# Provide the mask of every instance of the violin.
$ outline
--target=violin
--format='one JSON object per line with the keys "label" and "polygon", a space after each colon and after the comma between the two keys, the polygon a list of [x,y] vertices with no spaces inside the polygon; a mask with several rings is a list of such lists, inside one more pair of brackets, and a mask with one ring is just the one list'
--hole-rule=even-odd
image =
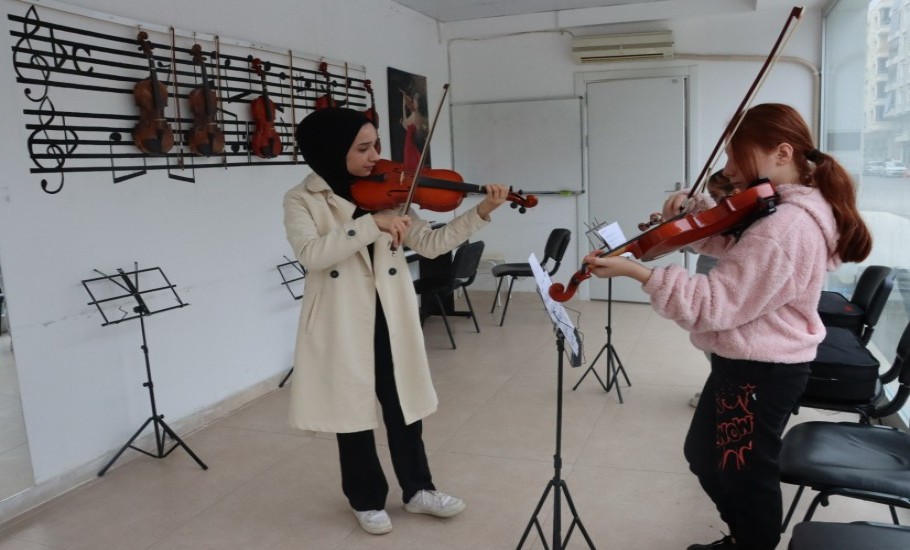
{"label": "violin", "polygon": [[316,99],[314,109],[319,110],[327,108],[333,108],[339,106],[337,102],[332,95],[331,90],[332,83],[328,69],[328,63],[324,61],[319,64],[318,70],[326,80],[325,88],[325,94]]}
{"label": "violin", "polygon": [[363,83],[365,89],[369,95],[371,104],[364,112],[369,121],[378,128],[379,124],[379,115],[375,107],[375,100],[371,80],[366,78]]}
{"label": "violin", "polygon": [[[681,214],[657,225],[614,249],[598,253],[598,257],[616,256],[628,252],[641,261],[650,261],[710,236],[723,233],[734,233],[739,234],[760,217],[773,213],[778,198],[771,184],[765,180],[760,180],[739,193],[722,199],[718,205],[699,214]],[[770,53],[734,115],[721,135],[698,178],[699,186],[694,186],[688,194],[690,199],[700,186],[704,186],[719,154],[731,140],[772,64],[778,58],[778,53],[789,34],[791,23],[801,17],[803,7],[794,7]],[[580,283],[591,277],[591,267],[583,262],[580,269],[573,274],[568,284],[553,283],[548,291],[551,298],[559,302],[565,302],[574,295]]]}
{"label": "violin", "polygon": [[158,80],[152,53],[152,46],[148,39],[148,34],[142,30],[137,37],[139,48],[147,58],[149,69],[149,77],[139,81],[134,85],[133,92],[134,100],[140,111],[140,120],[134,127],[132,133],[135,145],[144,153],[151,155],[162,155],[171,150],[174,144],[174,137],[173,132],[164,114],[164,110],[168,103],[168,94],[167,87]]}
{"label": "violin", "polygon": [[260,78],[262,94],[251,102],[251,113],[256,126],[255,132],[251,139],[250,146],[252,153],[262,158],[274,158],[282,152],[282,143],[274,125],[276,107],[269,97],[265,73],[260,59],[256,57],[253,61],[253,69]]}
{"label": "violin", "polygon": [[[407,203],[415,179],[413,174],[405,171],[402,163],[380,159],[373,168],[370,176],[356,180],[350,188],[352,197],[356,205],[364,210],[373,211],[396,208]],[[486,190],[484,186],[465,183],[461,175],[451,170],[423,168],[419,173],[411,200],[425,209],[437,212],[448,212],[456,209],[468,193],[484,194]],[[538,199],[533,195],[522,196],[521,192],[510,191],[507,198],[510,202],[512,208],[517,208],[521,214],[537,205]]]}
{"label": "violin", "polygon": [[200,44],[195,44],[191,50],[194,63],[200,66],[202,84],[193,89],[187,96],[194,120],[194,128],[189,131],[188,141],[190,150],[195,154],[208,157],[214,154],[220,154],[224,149],[224,135],[218,126],[216,119],[218,99],[206,73],[206,64]]}
{"label": "violin", "polygon": [[[656,226],[613,249],[598,254],[597,257],[610,257],[630,253],[636,258],[642,261],[651,261],[703,239],[718,234],[731,234],[739,232],[759,218],[771,214],[775,211],[778,195],[768,180],[764,180],[742,191],[724,198],[714,207],[697,214],[682,214]],[[559,283],[552,284],[548,291],[550,297],[559,302],[567,301],[574,295],[580,283],[592,276],[591,267],[587,264],[583,264],[581,269],[573,274],[566,286]]]}

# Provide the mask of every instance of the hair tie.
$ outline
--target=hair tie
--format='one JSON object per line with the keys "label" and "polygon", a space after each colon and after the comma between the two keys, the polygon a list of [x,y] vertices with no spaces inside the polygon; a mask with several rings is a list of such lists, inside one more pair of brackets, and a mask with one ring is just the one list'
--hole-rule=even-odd
{"label": "hair tie", "polygon": [[813,149],[805,154],[806,158],[813,163],[818,164],[823,158],[823,153],[817,149]]}

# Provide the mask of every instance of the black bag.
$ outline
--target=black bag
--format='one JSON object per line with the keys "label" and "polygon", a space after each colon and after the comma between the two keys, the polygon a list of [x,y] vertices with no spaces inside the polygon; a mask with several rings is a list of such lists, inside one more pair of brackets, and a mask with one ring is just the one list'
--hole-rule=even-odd
{"label": "black bag", "polygon": [[875,397],[880,390],[879,379],[879,362],[862,343],[859,337],[848,328],[828,327],[825,339],[819,344],[816,357],[810,364],[811,373],[803,399],[814,399],[867,402]]}

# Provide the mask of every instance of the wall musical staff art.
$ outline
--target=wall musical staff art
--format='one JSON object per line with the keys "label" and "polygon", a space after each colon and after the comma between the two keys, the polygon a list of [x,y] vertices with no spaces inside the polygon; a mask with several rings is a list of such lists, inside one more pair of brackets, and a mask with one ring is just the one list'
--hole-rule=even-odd
{"label": "wall musical staff art", "polygon": [[[164,169],[170,179],[195,183],[197,169],[245,166],[269,166],[301,163],[293,135],[296,123],[314,109],[330,104],[366,109],[369,83],[362,68],[352,69],[347,64],[303,57],[289,50],[284,54],[210,36],[205,40],[172,29],[168,32],[105,22],[112,32],[103,33],[41,18],[33,5],[22,15],[8,14],[16,80],[30,104],[22,111],[28,136],[27,148],[42,189],[51,195],[62,191],[67,173],[108,172],[114,184],[122,182]],[[63,13],[50,10],[55,19]],[[261,143],[274,145],[266,150]]]}

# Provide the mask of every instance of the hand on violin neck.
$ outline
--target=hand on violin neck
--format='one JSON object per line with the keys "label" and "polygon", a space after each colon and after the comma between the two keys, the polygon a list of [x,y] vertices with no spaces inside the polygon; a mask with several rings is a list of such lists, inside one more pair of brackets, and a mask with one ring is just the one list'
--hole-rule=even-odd
{"label": "hand on violin neck", "polygon": [[595,251],[584,257],[584,263],[589,266],[592,274],[600,278],[608,278],[620,276],[626,276],[645,284],[650,277],[652,270],[637,262],[627,258],[619,256],[599,256],[600,251]]}
{"label": "hand on violin neck", "polygon": [[491,212],[503,204],[508,199],[509,193],[509,188],[503,185],[494,184],[490,184],[485,186],[486,197],[477,205],[477,211],[482,219],[489,221],[489,216]]}
{"label": "hand on violin neck", "polygon": [[402,244],[410,228],[411,219],[407,216],[401,216],[385,213],[372,213],[373,219],[380,231],[390,234],[392,238],[392,246],[395,248]]}

